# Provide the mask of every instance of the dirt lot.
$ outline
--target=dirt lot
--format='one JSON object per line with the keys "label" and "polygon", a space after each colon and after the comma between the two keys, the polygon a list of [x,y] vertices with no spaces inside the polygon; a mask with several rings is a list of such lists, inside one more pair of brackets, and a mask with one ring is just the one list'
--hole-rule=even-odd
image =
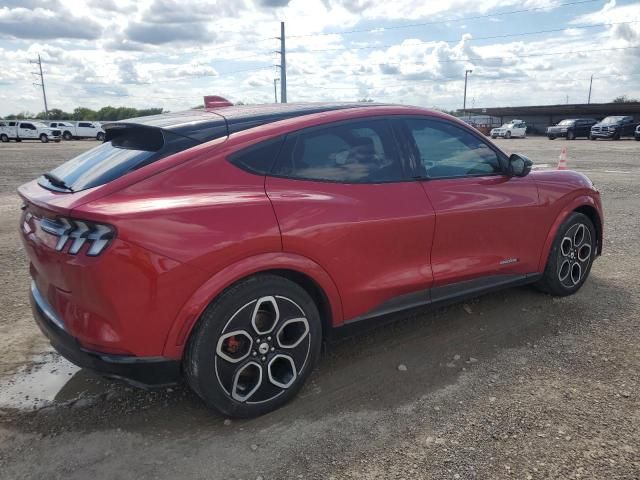
{"label": "dirt lot", "polygon": [[27,303],[28,272],[16,231],[20,204],[14,193],[17,186],[96,143],[86,142],[0,144],[0,301],[3,314],[0,318],[0,477],[10,479],[162,478],[235,479],[317,478],[534,479],[543,478],[640,479],[640,216],[640,142],[530,139],[496,141],[506,150],[524,153],[538,164],[555,165],[561,146],[568,147],[570,167],[588,174],[602,193],[606,215],[604,255],[596,261],[590,277],[580,293],[558,300],[525,287],[492,294],[467,303],[399,318],[399,322],[332,347],[299,397],[281,410],[255,420],[230,422],[206,410],[199,400],[182,387],[146,393],[104,380],[78,370],[52,353],[33,323]]}

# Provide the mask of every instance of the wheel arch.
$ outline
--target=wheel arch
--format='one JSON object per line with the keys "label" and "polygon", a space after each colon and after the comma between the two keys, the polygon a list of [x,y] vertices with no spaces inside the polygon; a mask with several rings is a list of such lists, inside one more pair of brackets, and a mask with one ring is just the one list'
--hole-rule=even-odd
{"label": "wheel arch", "polygon": [[596,248],[596,255],[602,254],[603,236],[603,222],[601,213],[593,197],[586,195],[582,195],[575,198],[565,206],[557,217],[549,231],[540,257],[538,271],[544,271],[552,245],[558,230],[571,213],[577,212],[585,214],[593,223],[596,230],[597,243]]}
{"label": "wheel arch", "polygon": [[329,329],[343,324],[342,305],[338,290],[333,281],[326,271],[312,260],[302,256],[280,252],[253,256],[235,263],[215,274],[196,290],[189,300],[183,305],[166,337],[163,356],[176,359],[182,358],[185,347],[194,328],[207,306],[226,290],[244,279],[259,274],[274,274],[290,280],[297,284],[309,294],[318,307],[322,321],[323,336]]}

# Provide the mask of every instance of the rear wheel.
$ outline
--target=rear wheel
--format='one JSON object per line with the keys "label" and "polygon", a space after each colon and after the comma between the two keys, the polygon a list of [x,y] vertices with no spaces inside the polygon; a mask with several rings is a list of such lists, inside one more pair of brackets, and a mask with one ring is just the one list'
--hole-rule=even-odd
{"label": "rear wheel", "polygon": [[0,141],[4,143],[5,143],[9,142],[9,138],[8,135],[4,134],[3,134],[1,135],[0,136]]}
{"label": "rear wheel", "polygon": [[39,138],[42,143],[48,143],[49,140],[47,135],[45,134],[41,134]]}
{"label": "rear wheel", "polygon": [[205,311],[191,336],[185,360],[185,371],[188,383],[209,406],[231,417],[252,417],[274,410],[293,398],[302,386],[317,362],[321,345],[321,327],[318,309],[309,295],[299,285],[279,276],[264,274],[254,276],[240,282],[222,293]]}
{"label": "rear wheel", "polygon": [[536,285],[541,290],[556,296],[565,296],[575,293],[582,286],[589,274],[596,251],[596,233],[594,225],[588,217],[581,213],[573,212],[561,226],[556,236],[549,255],[543,277]]}

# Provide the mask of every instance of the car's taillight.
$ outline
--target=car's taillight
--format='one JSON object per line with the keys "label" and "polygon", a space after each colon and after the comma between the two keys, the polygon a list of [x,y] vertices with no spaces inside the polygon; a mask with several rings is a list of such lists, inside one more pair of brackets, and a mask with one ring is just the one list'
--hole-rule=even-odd
{"label": "car's taillight", "polygon": [[54,219],[46,218],[42,218],[40,222],[40,226],[42,230],[59,238],[54,248],[58,251],[63,251],[68,244],[67,252],[72,255],[78,254],[86,243],[88,246],[86,254],[90,256],[96,256],[103,252],[108,245],[115,237],[115,232],[114,228],[108,225],[82,220],[59,217]]}

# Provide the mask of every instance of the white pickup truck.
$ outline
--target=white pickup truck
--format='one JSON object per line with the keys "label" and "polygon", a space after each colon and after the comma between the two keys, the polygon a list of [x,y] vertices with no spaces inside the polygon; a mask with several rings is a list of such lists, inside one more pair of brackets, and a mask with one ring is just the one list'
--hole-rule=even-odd
{"label": "white pickup truck", "polygon": [[27,121],[17,120],[19,121],[0,120],[0,142],[7,142],[14,140],[18,142],[24,140],[40,140],[43,144],[52,140],[59,143],[61,139],[61,130],[50,127],[39,121]]}
{"label": "white pickup truck", "polygon": [[65,140],[88,138],[92,138],[100,141],[104,141],[105,133],[101,126],[98,122],[81,121],[77,122],[65,121],[48,121],[50,127],[58,129],[62,131],[62,135]]}

